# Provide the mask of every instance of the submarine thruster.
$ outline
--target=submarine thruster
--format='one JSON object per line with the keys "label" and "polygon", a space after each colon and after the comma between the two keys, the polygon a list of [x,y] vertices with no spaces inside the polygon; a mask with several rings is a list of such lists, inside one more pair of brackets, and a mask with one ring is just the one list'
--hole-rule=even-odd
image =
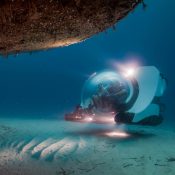
{"label": "submarine thruster", "polygon": [[149,125],[153,125],[151,126],[159,125],[163,120],[162,114],[164,107],[160,100],[163,95],[167,85],[167,81],[157,68],[153,66],[146,66],[133,69],[129,69],[125,72],[115,71],[106,71],[94,74],[86,81],[82,90],[81,100],[81,104],[77,106],[74,112],[65,115],[65,120],[71,121],[84,122],[89,122],[104,123],[107,121],[112,119],[114,121],[118,124],[126,124]]}

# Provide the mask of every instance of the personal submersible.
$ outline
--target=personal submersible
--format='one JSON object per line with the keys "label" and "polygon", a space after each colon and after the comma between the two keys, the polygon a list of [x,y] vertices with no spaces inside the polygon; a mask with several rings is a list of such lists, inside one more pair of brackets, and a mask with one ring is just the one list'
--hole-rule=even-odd
{"label": "personal submersible", "polygon": [[141,67],[138,67],[134,69],[128,69],[124,71],[119,71],[115,70],[109,71],[104,71],[97,73],[95,73],[86,81],[82,90],[81,99],[81,104],[77,106],[74,112],[65,115],[65,120],[69,121],[80,122],[88,122],[103,123],[103,121],[108,121],[108,119],[114,121],[118,124],[152,125],[153,126],[158,125],[162,123],[163,119],[164,104],[160,100],[164,93],[167,85],[167,81],[165,77],[160,72],[156,67],[152,66],[145,66]]}

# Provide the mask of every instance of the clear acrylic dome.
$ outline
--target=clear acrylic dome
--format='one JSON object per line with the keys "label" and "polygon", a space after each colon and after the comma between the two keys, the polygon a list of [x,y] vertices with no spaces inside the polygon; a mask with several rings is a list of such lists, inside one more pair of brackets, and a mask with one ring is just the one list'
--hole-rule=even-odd
{"label": "clear acrylic dome", "polygon": [[105,71],[107,72],[103,72],[96,74],[92,76],[86,81],[82,91],[81,98],[81,104],[83,108],[90,108],[90,107],[94,109],[94,112],[98,112],[102,113],[111,112],[115,110],[117,110],[117,108],[123,104],[125,104],[130,95],[130,88],[128,82],[119,74],[115,72],[109,71]]}

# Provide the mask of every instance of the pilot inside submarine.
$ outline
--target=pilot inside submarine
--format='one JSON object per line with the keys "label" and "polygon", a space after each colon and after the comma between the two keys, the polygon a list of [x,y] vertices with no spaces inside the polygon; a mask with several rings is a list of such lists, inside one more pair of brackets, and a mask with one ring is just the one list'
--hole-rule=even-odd
{"label": "pilot inside submarine", "polygon": [[94,122],[98,123],[98,118],[112,118],[118,124],[148,125],[153,126],[158,125],[162,123],[163,119],[164,104],[160,101],[165,91],[167,85],[167,81],[165,77],[159,71],[156,67],[152,66],[144,66],[132,69],[128,68],[127,70],[123,71],[106,71],[95,73],[86,81],[82,90],[81,99],[81,104],[77,106],[74,112],[65,115],[65,120],[69,121],[80,122]]}

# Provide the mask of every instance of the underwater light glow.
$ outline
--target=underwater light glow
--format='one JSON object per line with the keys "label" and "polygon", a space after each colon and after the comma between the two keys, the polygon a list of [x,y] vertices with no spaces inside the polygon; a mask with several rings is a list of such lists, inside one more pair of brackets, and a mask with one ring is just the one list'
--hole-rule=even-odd
{"label": "underwater light glow", "polygon": [[131,78],[135,76],[136,74],[136,67],[134,66],[127,66],[127,64],[124,68],[123,66],[122,69],[120,67],[120,71],[122,75],[126,78]]}
{"label": "underwater light glow", "polygon": [[129,134],[125,132],[117,131],[111,131],[113,132],[108,132],[104,135],[111,137],[118,137],[122,138],[129,137]]}
{"label": "underwater light glow", "polygon": [[88,117],[84,120],[88,122],[89,120],[89,122],[94,120],[93,119],[92,117]]}
{"label": "underwater light glow", "polygon": [[114,68],[116,68],[121,74],[122,75],[126,78],[128,78],[133,77],[136,73],[136,69],[140,66],[138,62],[135,60],[122,64],[118,62],[113,63]]}
{"label": "underwater light glow", "polygon": [[128,68],[125,75],[126,77],[130,77],[134,76],[135,72],[135,69],[133,68]]}

